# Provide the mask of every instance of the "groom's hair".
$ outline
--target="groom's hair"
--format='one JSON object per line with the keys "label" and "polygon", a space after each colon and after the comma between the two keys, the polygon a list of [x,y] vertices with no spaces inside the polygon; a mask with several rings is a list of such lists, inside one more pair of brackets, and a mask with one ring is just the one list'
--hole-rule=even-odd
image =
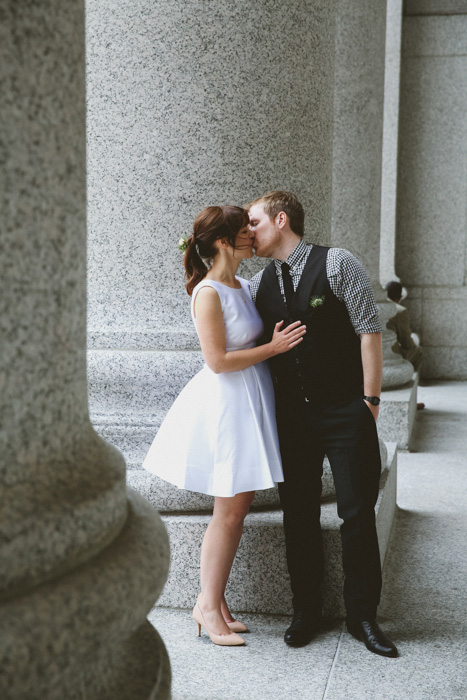
{"label": "groom's hair", "polygon": [[290,227],[294,233],[303,238],[304,232],[304,218],[305,216],[303,207],[294,194],[290,192],[277,190],[268,192],[263,195],[259,198],[249,203],[246,208],[249,210],[253,205],[258,204],[262,205],[266,214],[273,220],[282,211],[286,213],[288,217]]}

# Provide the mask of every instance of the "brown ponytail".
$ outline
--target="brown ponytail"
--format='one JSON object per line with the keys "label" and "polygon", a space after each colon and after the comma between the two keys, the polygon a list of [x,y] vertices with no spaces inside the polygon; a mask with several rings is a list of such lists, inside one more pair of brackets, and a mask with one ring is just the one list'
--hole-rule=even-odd
{"label": "brown ponytail", "polygon": [[208,271],[208,268],[198,253],[197,246],[195,242],[195,236],[191,235],[187,240],[187,247],[184,258],[184,263],[187,281],[186,285],[187,293],[191,296],[194,287],[204,278]]}
{"label": "brown ponytail", "polygon": [[187,240],[187,247],[184,258],[184,262],[186,273],[186,286],[187,292],[191,296],[194,288],[206,275],[210,268],[209,262],[215,256],[216,250],[214,244],[216,240],[224,239],[235,249],[235,237],[241,229],[248,224],[249,219],[247,211],[239,207],[227,205],[228,206],[209,206],[197,215],[193,225],[193,233]]}

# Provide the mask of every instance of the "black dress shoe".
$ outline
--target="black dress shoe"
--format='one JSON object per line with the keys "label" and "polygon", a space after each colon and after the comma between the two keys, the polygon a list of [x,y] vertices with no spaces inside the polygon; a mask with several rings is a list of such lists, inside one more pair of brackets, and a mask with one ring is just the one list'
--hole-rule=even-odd
{"label": "black dress shoe", "polygon": [[321,625],[321,618],[318,616],[311,616],[303,611],[296,611],[294,614],[293,619],[290,625],[287,629],[284,635],[284,640],[286,644],[292,647],[300,647],[308,644],[319,629]]}
{"label": "black dress shoe", "polygon": [[367,621],[347,622],[347,628],[350,634],[358,640],[363,641],[368,650],[374,653],[382,656],[395,658],[399,655],[396,647],[393,642],[386,637],[374,619]]}

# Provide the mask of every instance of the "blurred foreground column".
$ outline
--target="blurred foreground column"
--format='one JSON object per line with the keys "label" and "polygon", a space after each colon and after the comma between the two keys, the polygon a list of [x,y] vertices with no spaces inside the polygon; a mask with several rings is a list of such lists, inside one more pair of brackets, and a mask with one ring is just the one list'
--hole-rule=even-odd
{"label": "blurred foreground column", "polygon": [[9,699],[74,700],[138,700],[169,697],[170,671],[166,650],[156,631],[145,619],[165,583],[169,557],[166,532],[157,514],[140,496],[125,489],[125,463],[120,453],[97,436],[88,419],[86,376],[86,243],[84,2],[73,0],[50,0],[26,5],[4,0],[0,3],[1,29],[1,74],[0,151],[2,212],[0,246],[1,268],[0,463],[0,697]]}

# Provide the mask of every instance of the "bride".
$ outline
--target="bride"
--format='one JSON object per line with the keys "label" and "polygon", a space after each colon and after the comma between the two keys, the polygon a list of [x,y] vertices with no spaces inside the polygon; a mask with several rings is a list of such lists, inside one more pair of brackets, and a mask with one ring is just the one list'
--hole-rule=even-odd
{"label": "bride", "polygon": [[248,281],[235,275],[240,261],[253,256],[254,235],[248,229],[248,214],[243,208],[232,206],[211,206],[203,210],[195,219],[192,233],[186,241],[184,258],[187,291],[191,298],[191,311],[206,364],[184,388],[170,409],[151,446],[143,464],[144,468],[180,488],[215,496],[213,515],[204,535],[201,552],[201,592],[192,612],[200,635],[202,626],[215,644],[233,646],[245,644],[238,632],[247,632],[246,626],[232,617],[225,599],[225,589],[243,529],[244,518],[248,512],[256,490],[267,489],[283,479],[277,434],[272,381],[265,360],[278,354],[286,352],[300,343],[306,329],[298,321],[282,329],[283,321],[277,324],[271,341],[256,348],[256,342],[264,327],[250,296]]}

